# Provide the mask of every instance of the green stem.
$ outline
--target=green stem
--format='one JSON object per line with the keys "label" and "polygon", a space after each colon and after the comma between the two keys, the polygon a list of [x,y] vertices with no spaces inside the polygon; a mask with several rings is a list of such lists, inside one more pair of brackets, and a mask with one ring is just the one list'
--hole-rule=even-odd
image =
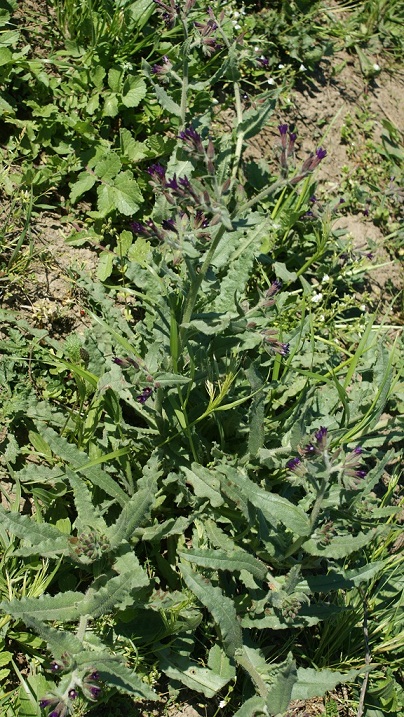
{"label": "green stem", "polygon": [[279,188],[285,186],[289,185],[289,180],[285,179],[280,179],[264,189],[255,196],[248,201],[244,203],[241,207],[237,208],[237,214],[241,214],[252,207],[266,197],[273,193]]}
{"label": "green stem", "polygon": [[76,632],[76,636],[82,643],[88,624],[88,620],[89,620],[88,616],[81,616],[80,619],[78,627]]}
{"label": "green stem", "polygon": [[[198,274],[195,274],[195,277],[191,284],[190,290],[186,302],[182,320],[182,324],[186,324],[190,321],[197,298],[200,287],[205,277],[213,258],[219,243],[225,231],[225,227],[222,225],[219,229],[207,253],[204,261]],[[180,344],[182,347],[185,328],[181,325],[180,332]]]}
{"label": "green stem", "polygon": [[186,19],[182,17],[182,23],[184,31],[185,41],[183,47],[183,68],[182,77],[181,100],[180,108],[181,116],[181,125],[180,130],[184,129],[186,124],[187,102],[187,95],[188,91],[189,81],[188,45],[188,29]]}

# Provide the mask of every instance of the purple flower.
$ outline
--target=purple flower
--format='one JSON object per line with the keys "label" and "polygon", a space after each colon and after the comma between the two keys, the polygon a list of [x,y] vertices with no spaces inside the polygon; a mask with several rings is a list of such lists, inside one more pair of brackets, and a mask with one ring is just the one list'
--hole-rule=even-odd
{"label": "purple flower", "polygon": [[316,454],[316,449],[313,444],[310,443],[306,445],[303,450],[306,456],[311,456]]}
{"label": "purple flower", "polygon": [[282,287],[282,280],[278,279],[277,279],[272,282],[270,288],[265,292],[265,296],[269,297],[274,295],[280,291]]}
{"label": "purple flower", "polygon": [[74,700],[78,697],[78,693],[75,689],[71,689],[70,691],[69,689],[68,695],[69,699]]}
{"label": "purple flower", "polygon": [[203,154],[204,152],[201,136],[199,134],[193,127],[189,127],[179,133],[179,138],[187,145],[190,150],[199,154]]}
{"label": "purple flower", "polygon": [[139,367],[138,363],[130,357],[124,358],[117,357],[113,357],[112,360],[114,363],[123,368],[128,368],[131,364],[134,368],[138,369]]}
{"label": "purple flower", "polygon": [[360,469],[356,471],[355,474],[358,478],[363,479],[367,474],[366,470]]}
{"label": "purple flower", "polygon": [[156,64],[152,66],[152,73],[161,77],[162,77],[166,76],[169,71],[171,70],[172,66],[172,64],[167,56],[166,55],[161,59],[163,59],[163,63],[162,65]]}
{"label": "purple flower", "polygon": [[266,57],[262,56],[257,58],[256,57],[258,64],[259,62],[262,66],[263,67],[268,67],[269,63],[269,61]]}
{"label": "purple flower", "polygon": [[136,401],[141,404],[144,404],[152,394],[152,389],[148,387],[144,388],[141,394],[136,397]]}
{"label": "purple flower", "polygon": [[89,691],[91,695],[92,698],[96,700],[100,695],[101,691],[101,687],[100,687],[96,685],[92,685],[90,686],[89,687]]}
{"label": "purple flower", "polygon": [[322,160],[327,156],[327,151],[323,148],[319,147],[316,151],[316,156],[320,162]]}
{"label": "purple flower", "polygon": [[279,132],[281,136],[281,137],[286,135],[288,131],[288,124],[280,124],[278,127]]}
{"label": "purple flower", "polygon": [[178,231],[175,224],[174,220],[170,219],[166,219],[162,221],[162,227],[167,230],[176,232],[178,235]]}
{"label": "purple flower", "polygon": [[294,471],[302,464],[301,458],[295,457],[288,461],[286,465],[289,470]]}
{"label": "purple flower", "polygon": [[327,433],[328,433],[327,428],[323,427],[319,427],[321,428],[317,432],[316,430],[315,436],[319,449],[323,449],[326,447]]}
{"label": "purple flower", "polygon": [[164,22],[168,28],[173,27],[176,21],[178,14],[178,9],[175,0],[168,0],[168,4],[163,3],[161,0],[154,0],[158,10]]}
{"label": "purple flower", "polygon": [[176,174],[174,174],[172,178],[167,181],[166,182],[166,188],[169,188],[175,191],[178,191],[180,188],[177,179]]}
{"label": "purple flower", "polygon": [[100,676],[98,672],[99,671],[94,670],[88,677],[88,679],[95,681],[99,681],[100,680]]}
{"label": "purple flower", "polygon": [[130,227],[134,234],[147,235],[147,231],[146,227],[142,224],[136,221],[135,221],[130,224]]}
{"label": "purple flower", "polygon": [[152,186],[159,187],[164,186],[166,170],[160,163],[155,163],[149,167],[146,171],[150,176],[152,181],[151,182]]}
{"label": "purple flower", "polygon": [[58,672],[62,670],[62,665],[55,661],[52,661],[50,664],[50,670],[53,672]]}

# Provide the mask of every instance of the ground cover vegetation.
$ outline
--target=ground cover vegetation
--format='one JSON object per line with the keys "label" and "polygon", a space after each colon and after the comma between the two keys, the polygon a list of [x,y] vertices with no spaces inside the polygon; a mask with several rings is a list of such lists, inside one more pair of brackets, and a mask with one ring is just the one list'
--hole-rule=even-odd
{"label": "ground cover vegetation", "polygon": [[[286,120],[290,91],[325,69],[339,50],[356,59],[369,90],[380,73],[403,63],[402,0],[354,2],[205,3],[199,0],[52,0],[30,4],[0,1],[0,74],[2,227],[0,237],[1,326],[0,369],[1,710],[6,716],[127,715],[166,714],[187,702],[209,715],[303,715],[311,698],[321,697],[327,715],[403,716],[403,556],[400,457],[403,405],[400,299],[394,286],[387,293],[391,313],[380,313],[366,285],[368,272],[374,269],[374,246],[360,246],[334,222],[348,211],[365,214],[382,228],[392,260],[402,254],[402,133],[390,118],[379,122],[365,102],[360,114],[346,114],[341,132],[351,154],[362,153],[354,172],[343,172],[337,189],[324,190],[316,176],[327,156],[332,130],[324,126],[316,143]],[[91,246],[98,261],[92,276],[78,265],[68,273],[85,326],[70,332],[19,306],[40,254],[34,226],[48,212],[66,229],[66,248]],[[256,156],[250,147],[272,121],[273,147],[270,156]]]}

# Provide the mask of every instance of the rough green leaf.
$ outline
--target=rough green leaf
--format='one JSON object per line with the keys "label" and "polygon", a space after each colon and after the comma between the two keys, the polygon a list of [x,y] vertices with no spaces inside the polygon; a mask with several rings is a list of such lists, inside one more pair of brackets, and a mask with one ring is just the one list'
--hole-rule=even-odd
{"label": "rough green leaf", "polygon": [[242,648],[242,633],[240,624],[238,620],[234,604],[232,600],[223,594],[220,588],[214,586],[206,579],[191,570],[186,564],[182,563],[180,566],[181,573],[188,587],[209,611],[220,630],[226,654],[233,656],[237,650]]}
{"label": "rough green leaf", "polygon": [[245,570],[252,574],[258,580],[264,580],[268,571],[265,565],[260,561],[245,551],[236,548],[232,551],[196,548],[185,552],[178,552],[179,557],[200,566],[209,568],[213,570],[227,570],[232,572]]}

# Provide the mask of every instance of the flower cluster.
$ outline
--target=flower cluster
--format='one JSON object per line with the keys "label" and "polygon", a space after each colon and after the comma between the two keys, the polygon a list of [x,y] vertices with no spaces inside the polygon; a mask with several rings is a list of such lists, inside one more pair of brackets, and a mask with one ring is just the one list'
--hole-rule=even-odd
{"label": "flower cluster", "polygon": [[342,483],[345,487],[353,489],[358,489],[362,480],[368,474],[361,465],[363,450],[361,446],[357,446],[340,460],[341,448],[338,449],[329,454],[329,437],[327,427],[321,427],[315,432],[313,440],[308,443],[301,449],[299,449],[300,456],[293,457],[287,462],[286,466],[288,470],[298,477],[303,478],[307,473],[306,462],[321,456],[327,456],[332,472],[337,473],[341,478]]}
{"label": "flower cluster", "polygon": [[[72,703],[79,696],[78,687],[85,697],[91,701],[95,701],[100,697],[102,690],[100,686],[96,684],[100,679],[99,673],[93,667],[84,677],[80,677],[76,672],[72,675],[71,683],[63,695],[57,695],[56,692],[48,695],[39,701],[39,707],[42,709],[50,708],[46,717],[66,717],[71,711],[73,706]],[[52,672],[59,671],[64,671],[63,658],[61,663],[54,661],[51,665]]]}
{"label": "flower cluster", "polygon": [[214,18],[211,18],[204,23],[196,22],[194,24],[198,31],[199,35],[197,43],[201,48],[204,55],[209,58],[218,51],[222,49],[222,45],[218,42],[216,35],[216,30],[218,29],[218,25]]}
{"label": "flower cluster", "polygon": [[263,337],[267,350],[269,349],[270,352],[279,354],[284,357],[287,357],[289,354],[290,348],[288,343],[284,343],[280,342],[277,335],[277,331],[273,329],[266,329],[261,332],[261,334]]}

